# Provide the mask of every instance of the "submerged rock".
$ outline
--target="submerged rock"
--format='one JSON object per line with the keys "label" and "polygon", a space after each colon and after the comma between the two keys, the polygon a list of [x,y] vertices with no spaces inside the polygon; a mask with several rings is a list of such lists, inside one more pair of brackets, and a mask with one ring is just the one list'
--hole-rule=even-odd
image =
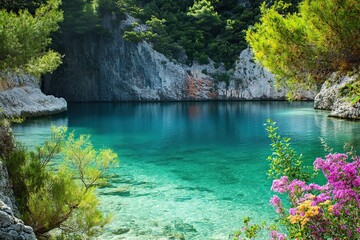
{"label": "submerged rock", "polygon": [[130,231],[130,228],[124,227],[120,228],[119,228],[111,232],[115,235],[121,235],[126,233]]}
{"label": "submerged rock", "polygon": [[190,224],[186,223],[179,219],[171,222],[171,225],[166,225],[163,230],[163,235],[168,236],[169,239],[179,240],[190,239],[197,234],[197,229],[196,231],[195,227]]}
{"label": "submerged rock", "polygon": [[360,77],[358,73],[350,75],[342,75],[338,73],[334,73],[322,86],[320,91],[315,98],[314,105],[315,109],[327,110],[331,110],[329,116],[343,118],[358,120],[360,119],[360,103],[359,101],[355,103],[351,104],[351,101],[348,96],[346,88],[346,85],[355,83],[359,81]]}
{"label": "submerged rock", "polygon": [[129,197],[131,195],[130,188],[128,187],[119,187],[115,189],[114,189],[104,192],[101,193],[101,195],[120,196],[125,197]]}
{"label": "submerged rock", "polygon": [[48,115],[57,113],[62,112],[67,110],[67,104],[65,99],[46,95],[41,92],[38,81],[35,77],[32,77],[27,75],[23,75],[19,76],[14,74],[5,76],[5,81],[8,83],[0,89],[0,104],[1,114],[6,117],[10,118],[17,117],[32,117]]}

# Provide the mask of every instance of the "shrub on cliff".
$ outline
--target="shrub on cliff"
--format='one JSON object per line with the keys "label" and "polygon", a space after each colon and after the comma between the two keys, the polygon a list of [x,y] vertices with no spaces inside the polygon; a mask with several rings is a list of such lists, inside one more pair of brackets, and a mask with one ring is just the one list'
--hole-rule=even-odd
{"label": "shrub on cliff", "polygon": [[360,43],[357,38],[360,34],[360,1],[346,0],[342,1],[336,0],[304,0],[299,5],[299,11],[294,13],[284,13],[289,6],[281,1],[269,8],[264,3],[261,8],[261,22],[256,24],[247,31],[246,38],[254,52],[255,58],[266,68],[276,75],[278,84],[286,86],[292,90],[295,90],[300,87],[307,87],[311,85],[323,83],[327,74],[336,71],[347,71],[358,68],[360,61]]}
{"label": "shrub on cliff", "polygon": [[29,151],[23,148],[19,147],[3,160],[8,169],[10,178],[14,187],[14,193],[22,218],[26,224],[32,226],[36,235],[42,235],[55,228],[60,228],[65,236],[76,238],[80,236],[90,236],[96,234],[102,226],[109,221],[108,216],[104,216],[97,207],[99,203],[94,193],[96,186],[106,182],[108,169],[117,162],[117,155],[109,149],[95,150],[89,140],[89,136],[81,135],[76,139],[72,132],[67,136],[65,127],[58,128],[52,127],[50,138],[41,146],[34,151]]}

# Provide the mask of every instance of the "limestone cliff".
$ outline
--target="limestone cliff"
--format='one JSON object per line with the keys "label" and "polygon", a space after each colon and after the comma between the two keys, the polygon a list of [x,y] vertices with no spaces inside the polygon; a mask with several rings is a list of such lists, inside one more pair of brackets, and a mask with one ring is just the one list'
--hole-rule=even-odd
{"label": "limestone cliff", "polygon": [[53,96],[48,96],[42,93],[40,89],[39,82],[36,78],[26,75],[8,74],[2,77],[0,89],[0,114],[9,117],[31,117],[54,114],[67,110],[67,102],[62,98],[57,98]]}
{"label": "limestone cliff", "polygon": [[360,120],[360,103],[359,101],[353,104],[350,104],[350,101],[347,96],[346,89],[346,85],[354,83],[359,81],[360,77],[360,73],[352,73],[352,75],[345,75],[338,73],[333,73],[329,79],[323,84],[321,89],[315,98],[314,103],[314,108],[324,110],[331,110],[329,116],[349,119]]}
{"label": "limestone cliff", "polygon": [[89,36],[76,39],[66,39],[65,63],[51,78],[47,78],[44,82],[44,91],[48,94],[63,97],[69,101],[156,101],[189,100],[243,100],[266,99],[284,99],[286,92],[275,90],[273,86],[274,77],[253,61],[251,52],[248,48],[240,54],[234,71],[226,71],[223,67],[213,63],[206,65],[193,64],[189,66],[172,61],[153,49],[148,43],[144,42],[136,44],[125,41],[122,37],[122,30],[132,21],[128,19],[117,28],[109,27],[110,34],[101,37]]}

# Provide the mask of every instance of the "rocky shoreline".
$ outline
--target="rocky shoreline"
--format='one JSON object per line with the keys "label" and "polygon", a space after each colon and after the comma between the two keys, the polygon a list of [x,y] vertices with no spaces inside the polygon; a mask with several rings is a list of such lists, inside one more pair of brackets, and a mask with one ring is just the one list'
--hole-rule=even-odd
{"label": "rocky shoreline", "polygon": [[[234,78],[241,79],[241,86],[239,86],[237,80],[231,79],[227,84],[222,82],[216,84],[220,86],[215,93],[211,90],[213,86],[213,80],[206,79],[201,71],[194,66],[193,67],[192,75],[187,76],[187,83],[190,90],[188,97],[184,99],[180,99],[169,97],[164,99],[158,95],[159,92],[155,92],[149,88],[138,90],[136,99],[114,100],[112,101],[130,101],[141,102],[156,101],[160,102],[165,101],[210,101],[217,100],[221,101],[234,100],[285,100],[286,91],[282,89],[276,90],[273,85],[274,81],[274,77],[268,72],[256,63],[250,60],[252,56],[251,50],[247,49],[241,53],[237,67],[234,72]],[[61,97],[55,97],[51,95],[46,95],[40,90],[39,81],[34,77],[26,75],[13,75],[8,74],[0,86],[0,115],[8,118],[25,117],[34,117],[45,116],[62,112],[67,110],[67,103],[65,99]],[[350,100],[342,93],[345,86],[351,83],[358,81],[359,77],[358,72],[351,75],[342,75],[339,73],[333,73],[323,85],[317,94],[313,91],[301,93],[302,99],[307,100],[314,100],[314,109],[330,111],[329,116],[347,119],[360,120],[360,101],[350,105]],[[171,94],[175,95],[181,91],[176,89]],[[166,89],[164,91],[171,91],[171,89]],[[237,90],[240,87],[242,91]],[[112,102],[109,98],[108,102]]]}
{"label": "rocky shoreline", "polygon": [[37,78],[27,75],[6,74],[5,76],[2,76],[3,81],[0,90],[0,114],[5,117],[9,118],[24,117],[33,117],[44,116],[59,113],[67,110],[67,103],[65,99],[52,96],[46,95],[40,90],[39,81]]}
{"label": "rocky shoreline", "polygon": [[322,86],[321,90],[316,96],[314,100],[314,108],[322,110],[329,110],[330,112],[329,116],[332,117],[344,118],[345,119],[360,120],[360,103],[359,101],[353,104],[350,103],[350,101],[345,94],[342,93],[344,88],[348,84],[354,83],[355,81],[359,81],[360,77],[358,73],[354,73],[351,75],[342,75],[339,73],[333,73],[330,77]]}

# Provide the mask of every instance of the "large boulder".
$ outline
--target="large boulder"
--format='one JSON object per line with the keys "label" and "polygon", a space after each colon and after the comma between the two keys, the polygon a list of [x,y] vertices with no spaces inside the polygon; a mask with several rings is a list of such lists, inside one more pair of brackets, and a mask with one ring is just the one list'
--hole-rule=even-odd
{"label": "large boulder", "polygon": [[32,76],[24,75],[7,74],[6,76],[2,76],[2,88],[0,88],[0,115],[10,118],[17,117],[33,117],[53,114],[65,111],[67,110],[67,103],[64,99],[46,95],[40,90],[38,79]]}
{"label": "large boulder", "polygon": [[343,75],[339,73],[333,73],[329,79],[322,85],[320,92],[316,95],[314,103],[314,109],[331,110],[329,116],[343,118],[358,120],[360,119],[360,102],[351,103],[351,99],[349,99],[347,87],[349,84],[353,84],[360,81],[360,77],[359,73],[354,73],[346,75]]}

